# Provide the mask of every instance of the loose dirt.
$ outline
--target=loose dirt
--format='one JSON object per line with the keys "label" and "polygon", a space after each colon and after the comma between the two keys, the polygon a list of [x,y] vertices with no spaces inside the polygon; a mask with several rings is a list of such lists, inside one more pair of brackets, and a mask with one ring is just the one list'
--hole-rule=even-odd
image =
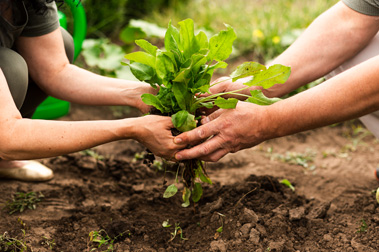
{"label": "loose dirt", "polygon": [[[28,183],[0,179],[0,203],[5,203],[17,192],[42,192],[45,197],[35,209],[9,215],[5,208],[0,211],[0,234],[7,232],[12,237],[25,241],[32,251],[112,251],[110,246],[105,244],[98,248],[99,243],[90,241],[90,232],[98,231],[114,242],[114,251],[168,252],[181,251],[313,251],[365,251],[379,251],[379,208],[373,193],[379,185],[374,176],[374,171],[379,165],[379,142],[357,122],[353,121],[331,127],[326,127],[268,141],[250,149],[226,156],[220,162],[207,164],[207,171],[214,184],[203,187],[204,195],[198,203],[187,208],[181,207],[182,200],[180,193],[169,199],[162,198],[166,186],[174,181],[174,175],[164,173],[155,167],[149,167],[140,160],[135,160],[135,154],[144,151],[144,147],[134,141],[122,141],[108,144],[92,149],[100,156],[94,157],[82,152],[41,160],[55,171],[55,179],[45,183]],[[114,111],[107,107],[89,107],[73,105],[71,113],[60,120],[113,119]],[[295,187],[294,191],[280,182],[285,178]],[[128,116],[138,115],[136,111],[130,110]],[[167,220],[171,227],[161,226]]]}

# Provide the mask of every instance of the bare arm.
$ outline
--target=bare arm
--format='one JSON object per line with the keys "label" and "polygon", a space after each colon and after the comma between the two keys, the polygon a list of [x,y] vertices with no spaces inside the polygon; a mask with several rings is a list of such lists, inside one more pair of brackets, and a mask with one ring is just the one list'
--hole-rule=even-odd
{"label": "bare arm", "polygon": [[144,93],[155,92],[148,84],[139,82],[118,79],[101,76],[80,68],[69,63],[65,53],[60,28],[53,32],[39,37],[20,37],[17,42],[17,49],[27,62],[30,74],[32,77],[45,92],[50,95],[61,99],[80,104],[95,105],[125,105],[137,107],[145,113],[148,107],[142,103],[140,96]]}
{"label": "bare arm", "polygon": [[291,66],[291,75],[288,81],[283,85],[277,85],[263,92],[270,97],[279,97],[284,95],[299,87],[324,76],[341,64],[355,55],[366,46],[379,30],[379,18],[358,13],[348,7],[344,3],[340,2],[319,16],[290,47],[272,62],[272,64],[282,64],[287,66]]}
{"label": "bare arm", "polygon": [[[269,97],[280,97],[291,92],[297,88],[326,75],[347,60],[354,56],[368,44],[378,31],[379,27],[379,17],[368,16],[359,13],[351,9],[341,2],[340,2],[319,16],[290,47],[269,64],[281,64],[291,67],[291,76],[285,84],[276,85],[271,88],[266,90],[262,90],[265,95]],[[214,86],[211,91],[216,93],[231,90],[237,90],[243,87],[244,80],[233,83],[230,81]],[[249,94],[249,90],[245,90],[246,94]]]}
{"label": "bare arm", "polygon": [[216,161],[228,153],[254,146],[266,140],[299,132],[358,117],[374,111],[379,110],[379,55],[332,78],[320,85],[289,98],[269,106],[259,106],[240,101],[236,109],[224,110],[219,110],[210,115],[204,121],[204,125],[198,128],[175,137],[175,143],[195,144],[201,139],[206,141],[190,149],[182,150],[175,155],[178,160],[195,158],[199,158],[209,161]]}
{"label": "bare arm", "polygon": [[77,122],[55,121],[23,119],[16,107],[11,96],[6,80],[1,70],[0,71],[0,158],[9,160],[16,159],[30,159],[50,157],[73,152],[85,149],[105,143],[123,139],[133,139],[137,140],[148,147],[153,153],[168,158],[172,157],[177,147],[173,142],[173,138],[170,130],[173,126],[170,117],[153,116],[105,121],[81,121]]}

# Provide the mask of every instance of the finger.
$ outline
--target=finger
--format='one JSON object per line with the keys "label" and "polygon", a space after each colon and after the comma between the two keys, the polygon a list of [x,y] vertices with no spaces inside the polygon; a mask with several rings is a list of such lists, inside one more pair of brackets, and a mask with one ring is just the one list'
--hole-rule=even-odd
{"label": "finger", "polygon": [[227,154],[229,153],[229,151],[221,148],[210,154],[199,158],[200,159],[204,161],[211,162],[216,162],[218,161]]}
{"label": "finger", "polygon": [[[192,148],[183,150],[176,153],[175,158],[178,160],[182,160],[198,158],[203,157],[212,156],[210,155],[219,151],[217,150],[224,149],[223,146],[224,141],[221,137],[216,136],[212,138],[211,138],[203,143],[193,147]],[[228,152],[228,149],[225,149],[226,153],[224,155]],[[219,157],[216,154],[215,158]]]}
{"label": "finger", "polygon": [[223,109],[219,109],[210,114],[206,117],[202,118],[201,122],[202,124],[206,124],[216,119],[222,114],[226,111]]}
{"label": "finger", "polygon": [[213,125],[209,125],[205,126],[203,125],[194,129],[190,131],[185,132],[179,135],[174,138],[174,143],[179,144],[192,144],[208,138],[213,135],[218,131],[217,129],[217,125],[215,124],[211,124]]}

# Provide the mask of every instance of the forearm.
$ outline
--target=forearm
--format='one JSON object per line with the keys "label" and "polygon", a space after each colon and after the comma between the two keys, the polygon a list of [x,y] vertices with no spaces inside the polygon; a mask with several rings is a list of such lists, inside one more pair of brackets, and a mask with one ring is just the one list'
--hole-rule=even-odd
{"label": "forearm", "polygon": [[378,31],[379,25],[377,17],[367,16],[354,11],[341,2],[340,2],[318,17],[290,47],[273,61],[272,64],[282,64],[291,67],[291,75],[287,82],[283,85],[277,85],[268,90],[264,91],[265,95],[271,97],[279,97],[284,95],[299,87],[326,75],[328,73],[363,49]]}
{"label": "forearm", "polygon": [[50,157],[74,152],[86,149],[105,143],[121,139],[131,138],[136,135],[134,119],[127,119],[108,121],[89,121],[77,122],[55,121],[41,120],[19,119],[14,119],[1,123],[0,132],[7,132],[2,135],[2,140],[0,144],[0,158],[5,159],[30,159]]}
{"label": "forearm", "polygon": [[263,138],[271,138],[283,136],[351,119],[370,113],[379,109],[379,57],[375,57],[327,81],[320,85],[289,98],[275,104],[267,108],[267,123],[271,123],[269,129],[273,129]]}
{"label": "forearm", "polygon": [[141,102],[141,94],[144,93],[152,92],[153,88],[149,84],[133,81],[107,77],[101,76],[93,73],[81,68],[68,64],[64,69],[48,79],[44,80],[45,83],[44,88],[49,95],[78,104],[95,105],[124,105],[136,107],[139,102]]}

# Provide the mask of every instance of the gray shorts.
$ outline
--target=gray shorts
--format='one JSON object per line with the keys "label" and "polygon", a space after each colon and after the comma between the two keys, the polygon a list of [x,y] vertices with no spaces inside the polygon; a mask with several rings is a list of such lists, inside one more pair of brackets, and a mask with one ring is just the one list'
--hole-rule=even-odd
{"label": "gray shorts", "polygon": [[[17,107],[24,118],[31,118],[31,117],[38,106],[48,97],[30,77],[28,73],[28,67],[25,61],[20,54],[19,54],[14,50],[0,46],[0,67],[4,74],[14,101]],[[67,31],[61,28],[62,33],[67,57],[68,57],[70,62],[73,62],[74,54],[74,46],[73,39]]]}
{"label": "gray shorts", "polygon": [[[332,77],[354,66],[375,56],[379,55],[379,31],[369,44],[360,52],[356,56],[349,60],[344,63],[331,72],[326,76],[327,79]],[[362,122],[367,128],[369,130],[379,139],[379,111],[376,112],[363,116],[359,118]],[[379,84],[379,79],[378,82]]]}

